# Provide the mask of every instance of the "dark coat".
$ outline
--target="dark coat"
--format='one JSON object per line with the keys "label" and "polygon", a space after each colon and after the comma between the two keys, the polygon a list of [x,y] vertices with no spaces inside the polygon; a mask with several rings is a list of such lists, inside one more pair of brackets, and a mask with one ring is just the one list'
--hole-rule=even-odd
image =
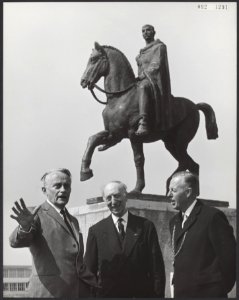
{"label": "dark coat", "polygon": [[[232,228],[229,224],[227,219],[224,213],[218,209],[205,205],[198,200],[189,217],[185,223],[183,229],[181,227],[180,212],[170,220],[170,229],[172,236],[175,227],[174,241],[175,253],[181,248],[175,258],[174,275],[174,293],[175,297],[226,297],[228,292],[232,289],[235,282],[236,274],[236,244]],[[182,246],[183,237],[186,232],[185,240]]]}
{"label": "dark coat", "polygon": [[156,129],[159,126],[162,130],[166,130],[173,126],[172,111],[172,105],[171,92],[170,77],[166,45],[158,39],[156,39],[145,47],[140,50],[140,54],[136,58],[138,66],[138,73],[139,77],[143,75],[149,80],[151,84],[153,89],[154,101],[155,121],[155,125]]}
{"label": "dark coat", "polygon": [[90,295],[90,289],[88,284],[97,285],[94,275],[88,271],[83,263],[83,252],[84,254],[82,234],[79,231],[79,225],[77,219],[68,213],[68,218],[71,222],[75,237],[72,236],[63,219],[59,214],[49,203],[45,202],[39,208],[34,220],[33,226],[29,233],[20,232],[18,226],[10,236],[10,245],[15,248],[29,247],[33,259],[32,274],[30,280],[28,292],[30,297],[54,297],[76,298]]}
{"label": "dark coat", "polygon": [[99,297],[164,297],[165,283],[165,272],[164,263],[161,252],[155,227],[153,223],[146,219],[129,213],[128,221],[123,248],[122,250],[119,237],[111,216],[102,220],[90,228],[87,241],[86,251],[84,259],[86,264],[92,272],[98,276],[99,285],[103,287],[99,292]]}

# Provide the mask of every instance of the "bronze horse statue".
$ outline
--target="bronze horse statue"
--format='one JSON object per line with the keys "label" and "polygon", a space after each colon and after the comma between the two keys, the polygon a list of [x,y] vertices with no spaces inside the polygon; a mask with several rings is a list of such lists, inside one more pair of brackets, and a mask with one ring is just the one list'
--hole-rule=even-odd
{"label": "bronze horse statue", "polygon": [[[132,68],[129,62],[123,53],[114,47],[108,46],[102,46],[95,42],[95,48],[93,50],[84,73],[81,80],[81,86],[89,89],[97,100],[92,88],[96,87],[105,93],[107,97],[106,105],[103,111],[103,117],[105,130],[99,132],[89,138],[86,150],[83,156],[81,168],[81,181],[87,180],[93,176],[92,170],[90,168],[91,161],[95,148],[99,146],[98,150],[103,151],[115,145],[125,138],[130,140],[133,151],[137,177],[136,185],[132,192],[137,193],[141,193],[145,186],[144,165],[145,160],[143,149],[143,144],[162,140],[166,148],[178,162],[178,167],[167,180],[166,187],[168,191],[168,185],[173,174],[178,171],[188,170],[199,175],[199,165],[188,155],[187,150],[188,145],[195,135],[198,128],[200,119],[199,110],[203,112],[205,116],[207,137],[209,139],[216,139],[218,136],[218,130],[214,111],[210,105],[205,103],[194,104],[191,100],[179,97],[172,97],[172,104],[173,126],[167,130],[163,131],[158,128],[153,128],[153,111],[151,111],[152,129],[150,134],[146,136],[137,136],[135,132],[137,128],[139,117],[138,101],[139,95],[138,85]],[[104,90],[99,88],[96,84],[103,75],[104,79]]]}

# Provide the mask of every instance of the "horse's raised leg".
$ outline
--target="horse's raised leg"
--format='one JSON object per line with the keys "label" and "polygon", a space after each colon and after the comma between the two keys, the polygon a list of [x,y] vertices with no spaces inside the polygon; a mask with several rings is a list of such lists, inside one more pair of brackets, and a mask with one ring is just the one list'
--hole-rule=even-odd
{"label": "horse's raised leg", "polygon": [[198,175],[199,177],[199,165],[188,155],[187,150],[188,145],[195,135],[197,131],[199,124],[200,119],[198,110],[196,110],[191,113],[177,126],[165,137],[162,139],[164,142],[166,148],[171,154],[178,162],[178,166],[171,176],[167,179],[166,186],[166,191],[168,194],[169,186],[172,177],[176,172],[189,170],[189,171]]}
{"label": "horse's raised leg", "polygon": [[137,179],[135,188],[130,192],[133,193],[141,193],[144,187],[145,187],[144,168],[144,164],[145,160],[143,150],[143,143],[137,142],[135,142],[131,140],[131,146],[133,150],[135,166],[136,167],[136,171]]}
{"label": "horse's raised leg", "polygon": [[80,180],[83,181],[90,179],[92,176],[93,178],[93,173],[91,169],[90,168],[91,161],[95,148],[100,145],[105,143],[109,135],[109,132],[107,131],[102,131],[98,133],[90,137],[89,137],[86,149],[83,156],[82,161],[81,167]]}
{"label": "horse's raised leg", "polygon": [[178,162],[178,166],[177,168],[166,181],[166,195],[168,194],[170,181],[175,173],[188,170],[193,173],[198,175],[199,177],[199,165],[188,155],[187,150],[187,145],[178,145],[174,143],[169,142],[165,142],[165,146],[166,148]]}

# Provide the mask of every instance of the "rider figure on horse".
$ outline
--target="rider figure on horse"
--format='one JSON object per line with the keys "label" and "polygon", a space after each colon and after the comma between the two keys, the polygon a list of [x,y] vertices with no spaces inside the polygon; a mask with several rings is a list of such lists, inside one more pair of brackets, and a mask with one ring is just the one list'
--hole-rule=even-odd
{"label": "rider figure on horse", "polygon": [[154,113],[155,120],[154,127],[158,127],[162,130],[166,130],[172,126],[171,92],[169,71],[166,45],[158,39],[154,40],[155,32],[153,25],[147,25],[142,26],[142,35],[146,42],[146,46],[142,49],[136,59],[138,67],[139,95],[139,113],[140,117],[139,124],[136,135],[142,136],[150,133],[149,118],[149,104]]}

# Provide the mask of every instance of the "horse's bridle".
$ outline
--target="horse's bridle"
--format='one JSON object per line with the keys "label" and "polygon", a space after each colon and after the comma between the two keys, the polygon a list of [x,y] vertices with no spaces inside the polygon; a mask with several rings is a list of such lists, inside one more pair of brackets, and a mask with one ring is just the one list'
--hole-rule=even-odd
{"label": "horse's bridle", "polygon": [[96,101],[102,104],[107,105],[108,103],[108,101],[104,102],[98,99],[93,90],[95,88],[104,93],[108,95],[119,95],[124,93],[130,90],[136,83],[137,82],[133,82],[133,83],[129,85],[126,89],[118,91],[112,92],[106,91],[95,84],[91,84],[93,85],[93,87],[89,89]]}

